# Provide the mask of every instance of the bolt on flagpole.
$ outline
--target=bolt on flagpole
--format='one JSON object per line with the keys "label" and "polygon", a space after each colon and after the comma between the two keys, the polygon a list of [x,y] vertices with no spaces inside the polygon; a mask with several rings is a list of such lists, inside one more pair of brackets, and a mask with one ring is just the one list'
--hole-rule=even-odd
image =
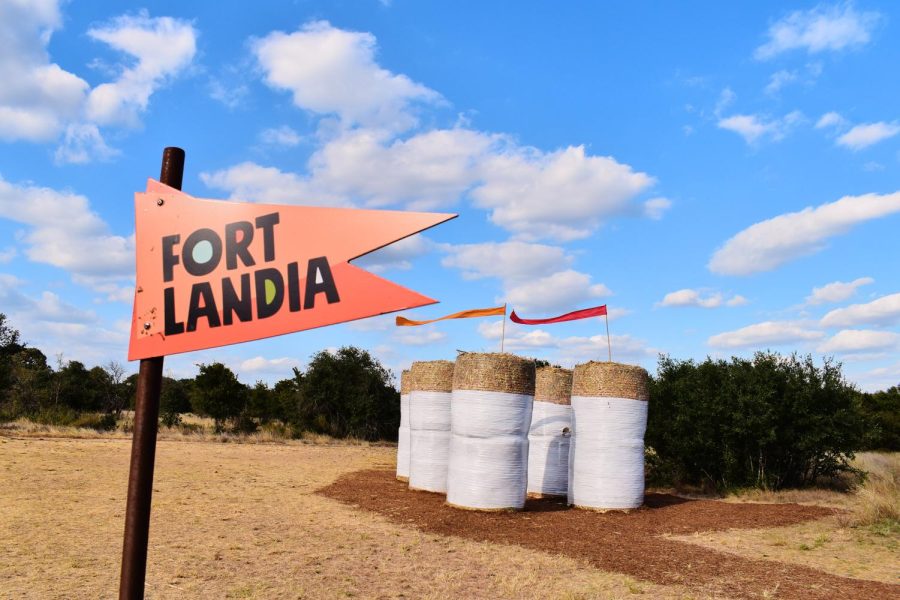
{"label": "bolt on flagpole", "polygon": [[[152,492],[160,397],[164,357],[141,359],[136,391],[132,448],[129,475],[119,594],[120,600],[140,600],[144,598],[144,594]],[[160,182],[176,189],[181,189],[185,156],[184,150],[174,147],[166,147],[163,152]]]}
{"label": "bolt on flagpole", "polygon": [[606,325],[606,329],[608,345],[608,362],[612,362],[611,357],[611,347],[609,330],[608,321],[608,316],[605,312],[604,315]]}
{"label": "bolt on flagpole", "polygon": [[505,352],[504,351],[505,341],[505,325],[507,308],[507,304],[505,302],[504,307],[504,316],[502,322],[501,348],[501,353]]}

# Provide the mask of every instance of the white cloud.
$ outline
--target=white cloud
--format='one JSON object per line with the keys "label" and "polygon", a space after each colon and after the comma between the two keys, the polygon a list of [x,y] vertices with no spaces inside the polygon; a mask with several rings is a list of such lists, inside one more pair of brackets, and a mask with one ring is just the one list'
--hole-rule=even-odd
{"label": "white cloud", "polygon": [[854,225],[900,212],[900,191],[892,194],[869,194],[858,196],[846,196],[834,202],[792,213],[784,214],[755,224],[740,232],[728,240],[713,255],[708,264],[708,268],[715,273],[731,275],[744,275],[771,270],[794,259],[815,253],[823,249],[828,238],[847,232]]}
{"label": "white cloud", "polygon": [[101,125],[113,124],[135,126],[138,122],[138,115],[146,109],[150,96],[168,80],[189,66],[196,52],[196,42],[197,32],[189,22],[169,17],[150,18],[145,10],[133,16],[126,15],[115,18],[105,26],[90,29],[87,34],[92,38],[105,43],[114,49],[127,54],[136,60],[136,64],[123,69],[116,81],[102,84],[91,90],[85,111],[90,120]]}
{"label": "white cloud", "polygon": [[274,203],[328,206],[347,206],[347,203],[333,195],[327,195],[316,190],[307,179],[292,173],[284,172],[274,167],[264,167],[252,162],[244,162],[229,168],[211,173],[202,172],[199,177],[207,187],[228,191],[232,199],[265,203]]}
{"label": "white cloud", "polygon": [[866,330],[842,330],[818,346],[817,351],[823,353],[856,353],[895,349],[900,339],[900,334],[889,332]]}
{"label": "white cloud", "polygon": [[764,89],[765,93],[772,95],[778,94],[783,87],[798,80],[798,74],[794,71],[780,70],[772,74],[769,82]]}
{"label": "white cloud", "polygon": [[340,30],[323,21],[309,22],[294,33],[273,32],[253,44],[254,54],[265,73],[266,81],[271,87],[291,91],[295,105],[318,114],[336,114],[346,123],[402,131],[416,124],[410,105],[416,102],[436,102],[441,99],[437,93],[403,75],[397,75],[381,67],[375,62],[376,42],[373,34]]}
{"label": "white cloud", "polygon": [[445,333],[436,329],[431,326],[424,326],[422,327],[401,327],[396,330],[392,337],[393,340],[404,345],[421,346],[439,343],[444,341],[447,337]]}
{"label": "white cloud", "polygon": [[86,164],[96,159],[103,160],[108,160],[120,154],[118,150],[110,147],[106,144],[97,126],[89,123],[74,123],[68,125],[62,142],[56,151],[54,157],[57,164]]}
{"label": "white cloud", "polygon": [[604,284],[592,284],[590,275],[569,269],[554,273],[548,276],[507,286],[504,296],[505,301],[518,311],[550,311],[556,309],[568,309],[573,310],[585,302],[598,298],[609,296],[613,293]]}
{"label": "white cloud", "polygon": [[716,117],[720,117],[724,110],[733,104],[737,97],[731,88],[727,87],[720,92],[720,94],[713,111]]}
{"label": "white cloud", "polygon": [[848,131],[837,138],[837,144],[855,150],[860,150],[872,145],[900,134],[900,124],[896,123],[876,122],[877,123],[861,124],[853,127]]}
{"label": "white cloud", "polygon": [[51,141],[61,132],[67,121],[78,118],[89,87],[87,82],[50,61],[47,48],[54,30],[61,28],[62,20],[57,0],[17,0],[0,3],[0,71],[3,81],[0,87],[0,140]]}
{"label": "white cloud", "polygon": [[442,266],[460,269],[465,279],[477,279],[493,277],[505,280],[518,281],[533,279],[551,274],[560,268],[571,263],[573,259],[560,247],[514,241],[500,243],[490,242],[477,244],[449,245],[442,247],[449,254],[442,259]]}
{"label": "white cloud", "polygon": [[856,304],[846,307],[833,310],[826,314],[821,320],[821,325],[825,327],[850,327],[863,324],[889,325],[900,322],[900,293],[884,296],[868,303]]}
{"label": "white cloud", "polygon": [[778,119],[771,119],[759,115],[749,114],[740,114],[722,118],[717,123],[717,127],[739,134],[748,145],[753,145],[765,139],[780,141],[798,124],[805,119],[800,111],[794,111]]}
{"label": "white cloud", "polygon": [[548,238],[566,241],[586,237],[606,218],[633,210],[629,201],[655,183],[653,178],[609,157],[586,155],[582,145],[545,154],[533,148],[519,148],[490,156],[480,165],[483,183],[470,193],[476,206],[491,210],[491,221],[522,238],[531,240]]}
{"label": "white cloud", "polygon": [[300,144],[303,139],[297,131],[286,125],[275,128],[269,128],[262,131],[259,137],[260,141],[268,145],[288,147],[294,147]]}
{"label": "white cloud", "polygon": [[363,268],[374,273],[382,273],[391,269],[406,270],[411,268],[412,260],[427,253],[433,248],[433,244],[422,235],[415,235],[403,239],[353,261],[356,266]]}
{"label": "white cloud", "polygon": [[870,41],[872,33],[881,18],[877,12],[857,12],[852,3],[842,3],[830,7],[820,6],[804,11],[794,11],[771,25],[768,30],[766,43],[757,48],[753,56],[760,60],[766,60],[791,50],[802,49],[812,54],[828,51],[838,51],[864,45]]}
{"label": "white cloud", "polygon": [[855,295],[857,289],[861,286],[873,283],[874,279],[870,277],[863,277],[850,282],[842,282],[838,281],[827,284],[821,287],[813,288],[811,295],[806,297],[806,305],[818,305],[826,303],[835,303],[844,301]]}
{"label": "white cloud", "polygon": [[730,348],[751,347],[759,349],[773,345],[781,345],[812,341],[820,339],[824,336],[823,332],[809,329],[802,323],[787,321],[768,321],[744,327],[737,330],[718,334],[710,337],[707,342],[710,346],[720,348]]}
{"label": "white cloud", "polygon": [[666,211],[671,207],[672,203],[669,199],[661,197],[656,197],[648,200],[643,203],[643,212],[645,216],[653,220],[660,220]]}
{"label": "white cloud", "polygon": [[669,307],[688,307],[717,308],[724,305],[731,306],[739,306],[747,303],[747,300],[743,296],[737,295],[727,299],[721,292],[707,293],[704,295],[702,291],[687,288],[668,293],[664,296],[663,300],[657,303],[658,306]]}
{"label": "white cloud", "polygon": [[288,357],[283,357],[270,359],[262,356],[256,356],[242,361],[239,366],[239,371],[243,372],[258,373],[266,373],[283,374],[285,378],[290,376],[292,368],[296,367],[300,368],[302,365],[300,361],[296,359]]}
{"label": "white cloud", "polygon": [[70,192],[60,192],[47,188],[11,184],[0,177],[0,217],[12,220],[30,226],[24,237],[26,256],[32,261],[51,265],[65,269],[75,276],[122,277],[132,277],[134,268],[134,238],[114,235],[109,232],[108,225],[91,209],[87,198]]}
{"label": "white cloud", "polygon": [[0,251],[0,264],[5,264],[10,262],[18,255],[18,251],[14,246],[10,246]]}
{"label": "white cloud", "polygon": [[831,111],[822,115],[815,125],[815,129],[832,128],[841,128],[845,126],[848,121],[838,113],[833,111]]}

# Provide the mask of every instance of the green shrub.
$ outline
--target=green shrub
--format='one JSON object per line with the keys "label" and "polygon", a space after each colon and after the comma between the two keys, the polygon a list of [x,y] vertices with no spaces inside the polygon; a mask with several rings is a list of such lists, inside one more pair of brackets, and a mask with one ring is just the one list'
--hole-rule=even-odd
{"label": "green shrub", "polygon": [[855,390],[843,380],[839,364],[827,360],[818,368],[810,357],[783,357],[775,353],[757,353],[752,360],[732,358],[730,362],[708,359],[701,363],[660,357],[657,377],[652,379],[646,441],[655,453],[650,462],[654,479],[716,488],[755,487],[774,489],[812,484],[821,477],[831,477],[851,469],[849,461],[860,446],[863,434],[863,421],[855,405]]}

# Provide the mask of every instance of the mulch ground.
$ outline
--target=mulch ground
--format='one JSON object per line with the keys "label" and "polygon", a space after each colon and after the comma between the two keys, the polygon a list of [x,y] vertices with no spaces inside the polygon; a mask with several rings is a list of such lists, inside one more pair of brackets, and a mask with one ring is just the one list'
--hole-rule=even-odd
{"label": "mulch ground", "polygon": [[405,484],[396,480],[393,471],[369,470],[347,474],[317,493],[382,515],[395,522],[416,527],[422,531],[486,542],[512,544],[584,560],[602,570],[616,572],[665,585],[680,584],[705,594],[742,598],[768,598],[877,599],[900,598],[900,586],[831,575],[812,568],[773,561],[745,558],[665,538],[661,536],[734,529],[753,529],[786,526],[835,514],[833,509],[792,504],[738,504],[707,500],[690,500],[664,494],[647,494],[644,508],[628,513],[602,513],[568,508],[560,499],[529,499],[523,512],[476,512],[447,507],[443,495],[409,490]]}

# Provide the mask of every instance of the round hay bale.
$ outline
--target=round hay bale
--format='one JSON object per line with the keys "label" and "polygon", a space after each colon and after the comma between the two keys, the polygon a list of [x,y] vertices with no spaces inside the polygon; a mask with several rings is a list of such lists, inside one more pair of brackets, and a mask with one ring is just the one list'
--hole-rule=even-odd
{"label": "round hay bale", "polygon": [[459,354],[456,361],[456,367],[453,374],[452,390],[477,390],[495,392],[501,392],[534,396],[535,388],[535,369],[533,361],[508,353],[466,353]]}
{"label": "round hay bale", "polygon": [[409,377],[410,397],[410,454],[409,485],[410,489],[442,493],[446,493],[450,438],[450,403],[454,363],[446,360],[418,361],[412,364]]}
{"label": "round hay bale", "polygon": [[534,400],[544,402],[565,405],[571,405],[573,371],[557,367],[548,366],[536,369],[536,378],[535,385]]}
{"label": "round hay bale", "polygon": [[638,366],[609,362],[601,362],[591,361],[574,367],[571,396],[592,397],[617,397],[645,401],[649,400],[649,376],[646,370]]}
{"label": "round hay bale", "polygon": [[644,440],[647,418],[649,375],[640,367],[615,363],[590,362],[575,367],[572,384],[573,436],[570,446],[569,481],[568,503],[577,507],[595,510],[626,510],[641,507],[644,496]]}
{"label": "round hay bale", "polygon": [[568,491],[569,459],[572,418],[571,399],[572,371],[556,367],[541,367],[536,371],[536,382],[531,424],[528,437],[529,443],[527,492],[529,497],[543,497],[566,496]]}
{"label": "round hay bale", "polygon": [[410,434],[409,415],[410,411],[409,406],[410,370],[404,370],[401,372],[400,385],[400,424],[398,432],[397,458],[396,475],[397,479],[401,481],[408,482],[409,477],[410,457],[410,447],[411,443]]}
{"label": "round hay bale", "polygon": [[447,489],[447,503],[453,507],[485,511],[520,510],[524,507],[527,486],[528,438],[534,391],[535,371],[533,362],[510,354],[463,353],[458,357],[454,374],[451,407],[451,437]]}

